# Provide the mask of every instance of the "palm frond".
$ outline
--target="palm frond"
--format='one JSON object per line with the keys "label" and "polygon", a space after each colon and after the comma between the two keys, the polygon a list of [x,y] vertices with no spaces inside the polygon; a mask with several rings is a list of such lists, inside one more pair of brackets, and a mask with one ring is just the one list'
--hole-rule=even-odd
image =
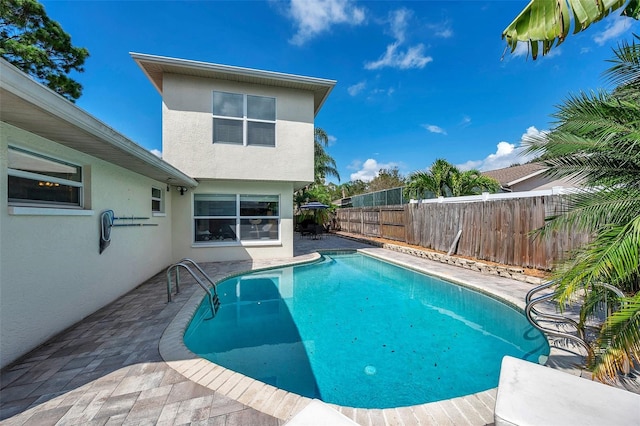
{"label": "palm frond", "polygon": [[566,38],[570,31],[571,21],[573,21],[574,34],[584,30],[594,23],[599,21],[607,16],[612,12],[626,5],[621,15],[632,17],[636,19],[640,19],[640,0],[532,0],[501,34],[513,53],[519,42],[528,43],[533,59],[537,58],[541,46],[543,55],[547,54],[554,45],[559,46]]}
{"label": "palm frond", "polygon": [[636,365],[640,362],[640,292],[634,296],[623,299],[621,309],[608,317],[602,329],[598,344],[604,350],[602,354],[596,358],[593,373],[598,380],[606,382],[615,380],[619,372],[628,371],[629,367]]}
{"label": "palm frond", "polygon": [[610,223],[627,223],[640,214],[640,188],[636,187],[628,188],[626,186],[597,191],[591,191],[585,190],[566,196],[562,203],[558,205],[554,215],[548,219],[544,226],[535,232],[537,238],[552,236],[554,232],[561,230],[569,230],[575,232],[583,232],[589,234],[595,233]]}
{"label": "palm frond", "polygon": [[598,234],[595,240],[575,253],[574,259],[560,267],[553,274],[558,283],[555,293],[556,299],[563,303],[570,301],[574,293],[580,289],[589,287],[598,282],[606,282],[628,291],[639,291],[634,287],[640,270],[640,215],[624,226],[611,226],[605,231]]}
{"label": "palm frond", "polygon": [[[558,284],[553,294],[562,306],[573,301],[577,291],[585,290],[581,314],[581,324],[596,310],[607,293],[598,289],[597,283],[606,282],[633,296],[608,320],[600,331],[598,342],[601,350],[594,362],[594,374],[603,379],[611,379],[631,362],[639,359],[640,331],[639,307],[640,273],[640,109],[639,50],[635,44],[619,46],[616,50],[615,66],[608,71],[609,78],[620,85],[610,93],[603,91],[577,94],[566,99],[554,115],[558,122],[553,130],[529,142],[528,152],[540,155],[540,162],[546,166],[548,176],[577,179],[585,189],[562,199],[543,227],[536,231],[535,237],[553,237],[556,231],[561,229],[588,234],[590,241],[571,253],[554,268],[553,277]],[[629,1],[625,12],[632,10],[640,14],[640,0]],[[613,2],[602,3],[608,8]]]}
{"label": "palm frond", "polygon": [[637,83],[640,81],[640,36],[634,34],[634,38],[639,42],[637,45],[635,40],[630,44],[625,41],[621,42],[618,47],[614,52],[616,58],[607,61],[615,64],[604,72],[605,78],[611,83],[615,85],[624,87],[630,84]]}

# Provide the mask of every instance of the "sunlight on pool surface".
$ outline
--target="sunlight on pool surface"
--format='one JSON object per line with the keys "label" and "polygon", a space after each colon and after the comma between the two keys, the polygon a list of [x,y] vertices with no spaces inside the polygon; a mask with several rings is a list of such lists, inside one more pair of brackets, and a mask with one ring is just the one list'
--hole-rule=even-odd
{"label": "sunlight on pool surface", "polygon": [[339,405],[363,408],[386,408],[426,403],[479,392],[497,386],[501,357],[508,355],[536,362],[549,351],[546,339],[528,324],[525,317],[516,310],[489,297],[456,285],[359,254],[331,254],[316,263],[252,273],[222,281],[218,287],[222,306],[214,320],[205,320],[211,316],[206,303],[201,305],[185,334],[185,343],[190,350],[215,363],[288,391]]}

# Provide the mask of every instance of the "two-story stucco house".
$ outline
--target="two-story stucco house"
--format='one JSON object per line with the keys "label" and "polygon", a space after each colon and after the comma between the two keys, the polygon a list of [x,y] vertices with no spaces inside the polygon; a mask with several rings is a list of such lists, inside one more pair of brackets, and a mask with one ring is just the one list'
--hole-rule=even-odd
{"label": "two-story stucco house", "polygon": [[133,57],[162,96],[163,132],[162,150],[163,159],[199,182],[197,189],[185,193],[173,201],[173,251],[175,257],[186,256],[200,261],[293,256],[293,191],[313,181],[314,119],[334,85],[335,81],[133,53]]}
{"label": "two-story stucco house", "polygon": [[[293,256],[293,190],[313,181],[314,118],[334,86],[334,81],[139,54],[131,54],[162,96],[163,159],[159,158],[4,61],[0,59],[0,287],[0,368],[22,355],[184,257],[207,261]],[[104,213],[110,211],[115,218],[105,245]]]}

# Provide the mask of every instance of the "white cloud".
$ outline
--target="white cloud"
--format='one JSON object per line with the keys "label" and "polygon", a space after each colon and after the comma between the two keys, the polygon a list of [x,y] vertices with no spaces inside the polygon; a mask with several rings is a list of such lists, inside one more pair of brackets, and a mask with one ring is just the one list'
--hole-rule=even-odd
{"label": "white cloud", "polygon": [[436,37],[445,38],[449,38],[453,37],[454,33],[450,26],[450,22],[447,20],[437,24],[431,24],[427,26],[429,29],[433,30]]}
{"label": "white cloud", "polygon": [[478,160],[474,161],[475,160],[470,160],[465,163],[456,165],[461,171],[465,171],[473,169],[479,169],[482,165],[482,160]]}
{"label": "white cloud", "polygon": [[387,67],[403,69],[418,68],[424,68],[425,65],[433,61],[432,57],[424,55],[424,44],[419,44],[409,48],[403,52],[398,52],[399,43],[394,43],[387,46],[386,52],[376,61],[369,62],[365,63],[365,69],[374,70]]}
{"label": "white cloud", "polygon": [[435,35],[442,38],[450,38],[453,36],[453,32],[451,29],[447,28],[436,32]]}
{"label": "white cloud", "polygon": [[447,132],[442,128],[436,125],[428,124],[424,124],[421,126],[430,132],[440,134],[447,135]]}
{"label": "white cloud", "polygon": [[366,85],[366,81],[362,81],[349,87],[348,88],[347,90],[350,96],[355,96],[362,92],[365,89]]}
{"label": "white cloud", "polygon": [[365,18],[365,9],[355,6],[351,0],[291,0],[289,11],[289,15],[293,20],[297,27],[297,31],[290,41],[293,44],[299,46],[318,35],[329,30],[333,25],[340,24],[358,25],[364,22]]}
{"label": "white cloud", "polygon": [[329,147],[333,146],[337,143],[337,139],[336,137],[332,135],[328,135],[328,145]]}
{"label": "white cloud", "polygon": [[515,57],[526,56],[529,54],[529,47],[528,43],[524,42],[518,42],[516,49],[512,52],[511,56]]}
{"label": "white cloud", "polygon": [[499,142],[496,147],[496,152],[489,155],[482,160],[471,160],[463,164],[457,166],[462,170],[476,169],[484,171],[499,169],[504,168],[517,163],[523,164],[535,158],[532,154],[523,155],[523,151],[527,143],[545,135],[547,131],[539,131],[536,127],[532,126],[521,136],[521,140],[516,144],[511,143],[504,141]]}
{"label": "white cloud", "polygon": [[624,17],[616,17],[608,21],[605,30],[595,35],[593,39],[596,43],[601,46],[605,44],[609,40],[614,39],[618,37],[629,29],[630,29],[632,24],[631,19]]}
{"label": "white cloud", "polygon": [[463,127],[466,127],[470,125],[472,121],[470,117],[465,115],[462,119],[459,125]]}
{"label": "white cloud", "polygon": [[161,151],[156,149],[152,149],[151,151],[150,149],[150,152],[159,158],[162,158],[162,153]]}
{"label": "white cloud", "polygon": [[521,144],[524,143],[529,143],[538,140],[543,137],[549,132],[547,131],[542,130],[538,130],[535,126],[530,126],[527,130],[525,134],[522,135],[521,140]]}
{"label": "white cloud", "polygon": [[396,90],[392,87],[388,88],[377,88],[370,91],[369,94],[368,99],[373,99],[378,95],[383,95],[392,96],[395,91]]}
{"label": "white cloud", "polygon": [[353,161],[348,168],[351,169],[358,170],[350,175],[350,180],[361,180],[367,182],[373,180],[378,174],[379,170],[384,169],[391,169],[395,167],[398,167],[398,163],[380,163],[373,159],[368,159],[363,163],[357,160]]}
{"label": "white cloud", "polygon": [[544,57],[544,58],[549,59],[554,57],[559,56],[562,54],[562,48],[560,47],[553,47]]}
{"label": "white cloud", "polygon": [[409,25],[409,20],[414,15],[412,11],[403,8],[390,13],[388,21],[390,25],[390,31],[395,41],[387,46],[385,53],[381,55],[379,59],[375,61],[365,62],[364,68],[370,70],[374,70],[387,67],[403,69],[418,68],[424,68],[428,63],[433,61],[433,58],[424,54],[425,46],[421,43],[407,48],[404,50],[401,49],[406,41],[406,32]]}
{"label": "white cloud", "polygon": [[412,11],[403,8],[390,13],[390,18],[391,32],[393,36],[399,43],[404,43],[406,36],[406,31],[408,23],[408,19],[413,15]]}

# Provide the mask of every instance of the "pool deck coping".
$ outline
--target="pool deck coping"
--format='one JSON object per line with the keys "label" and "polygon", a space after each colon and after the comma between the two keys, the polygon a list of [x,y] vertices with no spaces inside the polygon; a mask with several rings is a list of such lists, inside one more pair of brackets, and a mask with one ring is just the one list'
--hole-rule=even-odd
{"label": "pool deck coping", "polygon": [[[195,292],[171,322],[159,342],[160,354],[169,366],[190,380],[255,409],[287,422],[310,404],[313,400],[261,382],[201,358],[186,347],[183,340],[184,333],[203,297],[202,292]],[[459,416],[462,424],[492,424],[497,387],[485,391],[456,398],[411,406],[383,409],[364,409],[327,404],[331,407],[361,424],[445,424]],[[486,294],[517,308],[524,310],[524,295],[533,285],[500,277],[488,276],[459,268],[380,248],[360,248],[358,252],[423,273],[441,278]],[[311,262],[320,258],[319,254],[315,253],[264,268],[259,267],[251,271]],[[549,360],[553,363],[557,357],[565,357],[565,353],[552,347]],[[577,370],[571,374],[581,375],[582,371]],[[250,271],[239,271],[231,276]]]}

